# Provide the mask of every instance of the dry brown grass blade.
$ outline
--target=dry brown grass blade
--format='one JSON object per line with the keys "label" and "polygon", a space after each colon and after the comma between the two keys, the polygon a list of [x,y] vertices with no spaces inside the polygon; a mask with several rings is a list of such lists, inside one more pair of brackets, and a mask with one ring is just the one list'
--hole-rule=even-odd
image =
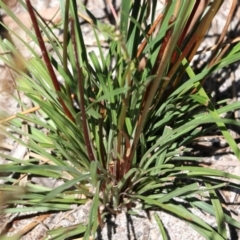
{"label": "dry brown grass blade", "polygon": [[[163,52],[160,57],[161,59],[159,63],[158,68],[156,72],[156,76],[152,82],[151,86],[149,90],[149,94],[145,102],[143,98],[143,102],[144,106],[140,116],[138,122],[136,129],[136,131],[131,148],[131,151],[129,151],[129,155],[125,156],[127,157],[127,161],[131,161],[131,159],[133,159],[138,142],[147,117],[148,112],[151,107],[152,102],[160,84],[160,82],[164,85],[162,89],[166,88],[166,83],[160,81],[166,81],[162,77],[168,63],[168,59],[172,54],[174,50],[176,44],[177,39],[174,39],[170,33],[169,39],[167,39],[166,38],[167,44]],[[172,18],[175,19],[179,12],[182,2],[183,1],[179,1],[175,4]]]}
{"label": "dry brown grass blade", "polygon": [[[211,66],[216,62],[218,61],[219,57],[217,54],[220,49],[224,39],[226,37],[229,26],[232,21],[236,7],[237,7],[237,0],[233,0],[232,3],[231,8],[228,14],[225,25],[221,34],[216,45],[216,47],[212,53],[211,61],[210,62],[208,66],[210,67]],[[225,47],[224,49],[226,49]]]}
{"label": "dry brown grass blade", "polygon": [[[188,58],[187,59],[190,63],[192,59],[196,54],[197,50],[199,47],[205,35],[211,24],[212,20],[215,16],[219,9],[222,4],[223,0],[217,1],[216,0],[211,4],[210,8],[204,17],[195,31],[193,35],[188,42],[187,46],[182,50],[182,53],[175,62],[168,74],[168,78],[172,78],[173,74],[175,73],[177,68],[179,67],[181,63],[184,58]],[[176,86],[177,86],[182,76],[181,77],[181,73],[174,81],[172,85],[173,90]],[[203,11],[201,4],[199,5],[200,9],[195,9],[196,13],[196,14],[199,18],[199,13]],[[205,5],[206,7],[206,1],[205,3],[204,7]]]}
{"label": "dry brown grass blade", "polygon": [[192,14],[193,12],[192,19],[190,15],[190,21],[191,21],[187,30],[187,34],[185,35],[188,35],[192,30],[199,19],[199,18],[203,12],[206,8],[210,1],[211,0],[198,0],[200,1],[196,1],[195,5],[196,7],[196,11],[193,10]]}
{"label": "dry brown grass blade", "polygon": [[[226,20],[225,25],[221,34],[216,45],[215,44],[215,48],[213,51],[211,55],[211,60],[209,60],[208,68],[209,67],[210,67],[222,59],[222,58],[227,51],[229,49],[230,45],[229,43],[225,44],[223,42],[225,37],[226,37],[229,26],[233,18],[235,10],[237,6],[237,1],[235,0],[233,0],[232,3],[231,7]],[[201,85],[203,85],[206,81],[207,78],[206,78],[202,80]],[[221,53],[220,51],[221,48]]]}
{"label": "dry brown grass blade", "polygon": [[[210,26],[212,21],[218,10],[222,4],[223,0],[219,1],[214,1],[211,6],[211,10],[210,8],[207,13],[202,20],[199,25],[197,29],[194,33],[193,35],[188,42],[187,46],[182,50],[182,53],[177,60],[173,66],[170,70],[167,77],[171,78],[176,71],[176,70],[180,65],[183,59],[186,57],[188,59],[189,63],[195,55],[199,46],[200,46],[201,42]],[[176,79],[174,85],[180,80]],[[198,11],[197,8],[196,11]],[[198,12],[195,13],[198,14]]]}
{"label": "dry brown grass blade", "polygon": [[[152,35],[155,30],[157,26],[160,22],[163,16],[163,14],[159,14],[157,18],[154,22],[147,34],[147,38],[148,38]],[[137,56],[137,58],[139,58],[147,44],[147,40],[149,40],[145,38],[144,41],[143,41],[138,49]]]}
{"label": "dry brown grass blade", "polygon": [[[40,109],[40,108],[41,107],[38,106],[34,107],[30,109],[20,112],[19,114],[25,115],[36,111]],[[13,115],[9,117],[2,120],[0,120],[0,124],[3,124],[8,122],[18,117],[16,116],[18,115]]]}
{"label": "dry brown grass blade", "polygon": [[112,5],[112,0],[107,0],[107,4],[108,4],[112,14],[114,18],[116,23],[118,22],[118,17],[115,9],[114,8],[113,3]]}
{"label": "dry brown grass blade", "polygon": [[[190,62],[192,60],[196,53],[206,33],[210,27],[212,20],[215,16],[223,2],[223,0],[217,0],[213,1],[208,11],[201,21],[197,29],[194,34],[189,41],[190,42],[194,43],[192,48],[191,48],[187,58]],[[186,49],[188,49],[187,47]]]}
{"label": "dry brown grass blade", "polygon": [[49,214],[44,214],[40,216],[35,217],[37,218],[32,221],[34,222],[31,222],[25,226],[20,231],[13,235],[13,237],[19,237],[19,238],[23,236],[24,235],[29,232],[38,225],[40,224],[51,215]]}
{"label": "dry brown grass blade", "polygon": [[209,51],[213,51],[214,50],[219,46],[221,48],[223,48],[227,45],[232,45],[232,44],[240,42],[240,37],[237,37],[233,39],[225,42],[220,45],[220,46],[216,44],[210,47],[200,50],[196,52],[197,56],[199,54],[203,54]]}

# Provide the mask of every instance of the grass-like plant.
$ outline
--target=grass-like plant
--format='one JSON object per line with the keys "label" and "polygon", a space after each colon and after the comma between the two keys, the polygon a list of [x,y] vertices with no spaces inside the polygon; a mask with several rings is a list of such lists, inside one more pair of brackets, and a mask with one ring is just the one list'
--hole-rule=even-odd
{"label": "grass-like plant", "polygon": [[[106,211],[117,212],[124,208],[130,210],[134,203],[140,202],[143,209],[159,209],[170,213],[186,221],[196,230],[207,239],[227,239],[226,223],[240,229],[240,223],[225,213],[218,195],[218,190],[227,187],[240,188],[233,180],[240,180],[238,176],[215,169],[204,167],[200,164],[202,159],[185,155],[189,150],[187,146],[196,138],[218,127],[235,154],[240,160],[240,150],[228,131],[226,124],[239,125],[239,122],[221,117],[223,113],[239,109],[240,103],[222,104],[213,104],[210,97],[205,91],[203,83],[211,74],[240,59],[240,43],[236,44],[226,51],[220,38],[212,57],[201,72],[196,74],[190,64],[212,21],[224,1],[213,0],[204,10],[199,12],[201,1],[172,0],[166,2],[164,9],[159,15],[155,12],[157,1],[135,1],[123,0],[115,26],[102,23],[86,10],[96,41],[99,54],[93,51],[88,53],[79,22],[77,0],[60,0],[64,42],[60,42],[46,22],[38,17],[29,0],[19,2],[27,8],[31,18],[35,34],[28,30],[1,1],[0,5],[42,50],[41,58],[27,42],[22,42],[33,55],[31,59],[24,61],[12,43],[6,39],[1,41],[2,49],[13,54],[0,56],[8,66],[18,74],[18,91],[23,93],[32,100],[33,108],[29,108],[19,99],[23,111],[2,121],[4,130],[20,144],[26,147],[29,157],[23,160],[1,154],[10,162],[0,166],[0,173],[16,173],[10,176],[1,177],[6,182],[0,186],[1,196],[6,196],[4,213],[56,211],[70,210],[72,204],[83,204],[91,200],[88,226],[80,225],[70,229],[59,229],[46,233],[54,239],[62,239],[83,233],[85,240],[94,235],[104,216],[99,209],[103,205]],[[215,216],[218,226],[216,230],[190,211],[187,205],[203,210]],[[62,180],[62,184],[54,189],[31,183],[31,178],[36,176]],[[99,32],[103,35],[108,48],[103,48],[99,39]],[[46,39],[51,45],[54,55],[46,50],[45,43]],[[157,219],[163,237],[167,236],[160,219]],[[19,187],[22,178],[26,179],[23,189]],[[23,61],[20,69],[16,64],[16,59]],[[58,74],[65,80],[61,84],[57,78]],[[15,196],[13,192],[21,190],[22,194]],[[9,197],[11,192],[15,197]]]}

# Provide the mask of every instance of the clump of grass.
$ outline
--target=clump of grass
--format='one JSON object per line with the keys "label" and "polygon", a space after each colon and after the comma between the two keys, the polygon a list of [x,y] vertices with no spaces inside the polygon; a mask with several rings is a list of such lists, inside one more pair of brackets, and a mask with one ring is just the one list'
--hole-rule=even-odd
{"label": "clump of grass", "polygon": [[[227,186],[239,188],[232,180],[240,177],[215,169],[205,168],[200,165],[202,159],[185,155],[189,150],[186,146],[197,137],[202,135],[214,128],[218,128],[238,158],[240,157],[239,148],[226,127],[228,123],[239,125],[237,121],[223,118],[219,115],[239,108],[239,102],[220,107],[213,105],[203,86],[203,82],[214,72],[238,60],[240,55],[238,42],[227,52],[218,45],[215,56],[201,73],[196,74],[190,64],[212,21],[223,1],[212,1],[203,12],[199,12],[201,1],[167,1],[162,12],[156,16],[156,1],[122,1],[118,22],[115,26],[104,24],[87,11],[97,44],[99,56],[93,51],[88,54],[79,22],[77,8],[77,1],[60,1],[64,36],[61,43],[46,22],[38,18],[29,0],[25,4],[19,2],[29,10],[36,36],[26,29],[8,8],[2,2],[0,5],[26,32],[33,41],[39,44],[42,54],[41,59],[26,42],[25,44],[34,57],[24,62],[24,71],[16,68],[10,56],[1,56],[5,63],[19,74],[18,89],[33,101],[34,109],[29,109],[20,101],[25,111],[18,114],[16,118],[6,121],[11,132],[27,137],[27,141],[14,137],[17,141],[28,149],[30,158],[24,161],[6,156],[10,163],[1,166],[1,172],[15,172],[27,175],[26,192],[17,199],[9,199],[5,212],[67,210],[71,209],[71,204],[83,204],[90,198],[92,205],[89,215],[89,224],[71,230],[68,235],[84,234],[85,239],[94,234],[103,217],[99,210],[100,205],[114,212],[122,208],[131,208],[133,202],[141,202],[143,209],[157,208],[168,212],[188,222],[195,229],[206,238],[227,239],[225,222],[239,228],[240,224],[225,213],[217,194],[219,190]],[[219,227],[215,230],[203,220],[194,215],[179,200],[181,199],[195,207],[214,215]],[[32,184],[30,180],[34,176],[61,179],[65,183],[54,189]],[[13,176],[6,179],[6,185],[0,186],[3,193],[6,186],[17,185],[19,180]],[[6,49],[17,55],[16,49],[9,41],[5,40],[0,43]],[[43,40],[42,33],[46,36],[55,55],[48,54]],[[99,32],[103,35],[108,46],[108,53],[104,52],[99,39]],[[166,236],[160,219],[156,218],[163,236]],[[23,121],[28,123],[28,132],[21,128]],[[65,80],[59,84],[55,71]],[[58,229],[56,235],[64,234],[63,229]],[[22,204],[24,208],[13,208],[18,204]],[[203,193],[206,201],[199,200]],[[85,197],[77,199],[76,194]]]}

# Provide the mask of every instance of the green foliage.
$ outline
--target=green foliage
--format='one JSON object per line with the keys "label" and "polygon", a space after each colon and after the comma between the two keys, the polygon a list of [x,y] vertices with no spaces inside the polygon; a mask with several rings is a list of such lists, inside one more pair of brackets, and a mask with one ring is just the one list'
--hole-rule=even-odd
{"label": "green foliage", "polygon": [[[171,213],[187,222],[207,239],[227,239],[225,222],[239,228],[239,223],[224,213],[217,192],[226,186],[239,188],[232,180],[240,180],[240,177],[219,170],[201,167],[201,158],[186,157],[187,145],[195,138],[205,133],[214,127],[218,127],[236,155],[240,160],[240,152],[236,143],[227,130],[226,124],[240,125],[235,120],[221,118],[221,114],[240,108],[240,103],[233,103],[222,107],[214,106],[202,85],[203,80],[216,71],[238,60],[240,56],[240,44],[237,44],[219,60],[219,59],[196,75],[191,67],[190,63],[201,41],[200,36],[204,36],[211,21],[223,1],[213,1],[197,25],[188,31],[189,26],[196,11],[196,1],[169,1],[162,13],[156,17],[154,0],[151,7],[150,1],[122,1],[119,23],[115,26],[103,24],[89,12],[92,29],[96,39],[99,56],[93,51],[88,53],[78,19],[77,1],[61,0],[61,5],[64,39],[61,43],[51,29],[42,19],[34,20],[35,13],[27,0],[27,7],[32,19],[36,37],[25,27],[21,23],[1,1],[0,5],[26,32],[35,43],[39,43],[44,58],[39,57],[28,43],[24,43],[34,57],[24,62],[24,70],[18,68],[11,56],[1,56],[5,63],[19,74],[18,90],[30,98],[35,106],[40,106],[37,110],[27,114],[19,113],[16,118],[7,122],[8,134],[29,150],[30,157],[27,161],[3,155],[10,162],[2,166],[0,171],[6,173],[13,172],[25,174],[30,178],[34,176],[44,176],[64,181],[62,185],[53,189],[27,182],[25,192],[18,198],[8,199],[5,213],[32,211],[69,210],[71,204],[84,204],[88,199],[92,200],[88,226],[79,226],[54,230],[47,232],[51,239],[61,239],[80,234],[86,239],[95,233],[101,218],[99,211],[100,204],[115,211],[128,206],[131,202],[140,201],[144,209],[157,208]],[[215,216],[219,229],[214,229],[205,222],[190,212],[179,200],[187,201],[191,205]],[[15,190],[9,186],[18,185],[18,179],[9,176],[1,189],[3,193]],[[17,49],[5,38],[0,45],[17,55]],[[55,54],[47,54],[40,30],[48,40]],[[107,54],[103,49],[98,34],[103,35],[108,46]],[[155,217],[163,236],[167,238],[162,222],[157,215]],[[58,82],[54,70],[64,79],[63,85]],[[28,132],[22,127],[23,121],[28,123]],[[159,30],[154,29],[156,22],[160,25]],[[204,195],[206,202],[197,200]],[[19,100],[24,110],[29,109]],[[22,208],[9,207],[21,204]],[[26,136],[27,142],[18,136]]]}

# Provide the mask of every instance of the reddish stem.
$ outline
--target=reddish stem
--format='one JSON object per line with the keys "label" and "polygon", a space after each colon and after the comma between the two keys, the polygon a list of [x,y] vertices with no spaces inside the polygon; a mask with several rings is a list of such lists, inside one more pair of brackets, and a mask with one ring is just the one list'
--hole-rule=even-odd
{"label": "reddish stem", "polygon": [[[169,30],[168,29],[164,38],[161,46],[156,60],[151,74],[152,75],[156,74],[157,71],[159,66],[161,63],[162,57],[166,47],[168,43],[172,33],[173,28],[171,27]],[[142,108],[144,107],[146,99],[148,98],[149,92],[152,86],[152,83],[150,83],[145,92],[144,95],[142,103]],[[170,20],[169,24],[170,24],[173,22]]]}
{"label": "reddish stem", "polygon": [[[36,17],[32,6],[30,0],[26,0],[27,7],[33,24],[33,27],[35,31],[37,38],[42,54],[43,58],[47,68],[52,81],[55,89],[57,92],[61,92],[61,89],[55,73],[54,71],[49,57],[40,31]],[[75,121],[71,113],[65,104],[62,98],[58,97],[59,101],[62,106],[64,111],[67,116],[71,121],[75,122]]]}
{"label": "reddish stem", "polygon": [[82,119],[81,119],[83,127],[83,133],[86,146],[89,159],[91,160],[89,161],[94,161],[94,155],[92,149],[88,128],[87,121],[86,113],[84,103],[84,90],[83,85],[84,87],[83,78],[82,69],[81,69],[78,57],[79,56],[77,47],[75,30],[74,25],[74,21],[75,20],[71,19],[71,35],[72,41],[75,57],[76,63],[76,67],[78,78],[78,83],[80,99],[80,107],[81,111]]}

